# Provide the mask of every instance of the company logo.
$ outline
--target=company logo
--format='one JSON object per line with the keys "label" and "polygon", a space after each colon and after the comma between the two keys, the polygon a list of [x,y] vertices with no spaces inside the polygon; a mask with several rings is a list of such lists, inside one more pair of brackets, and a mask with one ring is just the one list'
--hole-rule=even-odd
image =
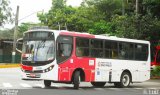
{"label": "company logo", "polygon": [[18,95],[18,91],[19,92],[17,89],[3,89],[1,90],[0,91],[1,93],[0,94],[3,95]]}
{"label": "company logo", "polygon": [[111,62],[98,62],[98,67],[111,67],[112,66]]}

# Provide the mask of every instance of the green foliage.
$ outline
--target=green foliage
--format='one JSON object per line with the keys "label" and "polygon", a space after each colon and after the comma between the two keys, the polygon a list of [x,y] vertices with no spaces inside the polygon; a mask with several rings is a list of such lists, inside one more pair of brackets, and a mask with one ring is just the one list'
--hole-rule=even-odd
{"label": "green foliage", "polygon": [[124,16],[118,15],[114,15],[112,19],[111,20],[113,23],[112,24],[114,28],[113,32],[113,36],[114,35],[121,37],[133,38],[137,38],[137,36],[140,36],[135,33],[136,31],[135,26],[136,28],[135,24],[135,20],[136,22],[135,16],[129,17],[131,16],[125,15]]}
{"label": "green foliage", "polygon": [[156,66],[151,72],[151,76],[154,77],[160,76],[160,66]]}
{"label": "green foliage", "polygon": [[154,17],[160,18],[160,11],[159,13],[160,5],[160,0],[143,0],[143,5],[144,13],[147,14],[145,13],[150,12],[153,16]]}
{"label": "green foliage", "polygon": [[10,4],[9,0],[1,0],[0,3],[0,26],[4,25],[6,22],[12,22],[12,17],[11,19],[12,13],[11,12],[12,10],[9,6],[9,2]]}
{"label": "green foliage", "polygon": [[14,32],[13,31],[15,30],[11,29],[8,29],[4,30],[0,30],[0,39],[12,39],[13,38],[13,34]]}
{"label": "green foliage", "polygon": [[[84,0],[81,5],[81,6],[77,7],[73,7],[69,6],[66,5],[66,0],[53,0],[52,4],[52,8],[50,9],[48,13],[44,13],[38,14],[38,16],[42,24],[50,27],[53,29],[59,29],[59,25],[60,25],[62,30],[66,28],[63,28],[67,26],[67,29],[73,31],[88,32],[94,34],[107,34],[120,37],[130,38],[134,39],[153,40],[159,40],[160,38],[160,25],[159,12],[156,10],[159,9],[160,4],[160,0],[139,0],[139,12],[135,13],[136,0]],[[122,15],[123,10],[124,8],[125,15]]]}
{"label": "green foliage", "polygon": [[122,3],[121,5],[122,1],[120,0],[86,0],[87,5],[88,3],[89,8],[93,8],[92,7],[98,11],[100,11],[102,15],[103,13],[105,17],[105,20],[110,20],[110,17],[114,14],[121,14],[121,10],[122,6],[121,7]]}
{"label": "green foliage", "polygon": [[27,30],[35,26],[40,26],[40,24],[37,24],[29,22],[27,23],[23,23],[19,26],[18,27],[18,36],[17,34],[18,38],[22,38],[24,32],[29,31]]}
{"label": "green foliage", "polygon": [[88,30],[89,33],[94,34],[111,34],[111,32],[112,26],[110,22],[108,22],[108,23],[104,21],[99,21],[101,22],[95,22],[92,28]]}
{"label": "green foliage", "polygon": [[[112,23],[114,28],[115,28],[113,32],[114,35],[121,37],[129,38],[136,39],[134,38],[140,39],[142,37],[143,33],[140,32],[142,31],[140,31],[136,28],[140,26],[138,25],[139,23],[136,16],[134,15],[130,16],[126,14],[127,15],[121,16],[122,15],[117,15],[113,16],[112,20],[110,20],[114,23]],[[140,33],[137,33],[138,32]]]}
{"label": "green foliage", "polygon": [[71,7],[66,7],[68,8],[64,8],[62,9],[58,8],[53,10],[52,9],[48,12],[50,13],[44,13],[38,14],[39,19],[41,20],[42,24],[47,25],[52,28],[54,29],[58,29],[59,28],[58,25],[60,25],[64,27],[67,22],[67,20],[70,20],[66,17],[69,16],[73,13],[72,12],[74,13],[74,10],[71,9]]}
{"label": "green foliage", "polygon": [[160,21],[156,18],[152,18],[152,15],[151,14],[147,14],[143,16],[137,15],[139,16],[133,15],[127,15],[127,14],[123,16],[119,15],[114,15],[111,21],[112,21],[112,27],[114,27],[114,30],[111,32],[115,35],[121,37],[136,39],[151,40],[159,40],[160,36],[159,38],[160,32],[159,33],[160,29]]}

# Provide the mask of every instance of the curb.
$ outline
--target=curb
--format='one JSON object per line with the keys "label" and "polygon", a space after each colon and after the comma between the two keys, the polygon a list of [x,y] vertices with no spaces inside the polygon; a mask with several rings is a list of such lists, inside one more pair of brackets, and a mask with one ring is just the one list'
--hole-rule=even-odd
{"label": "curb", "polygon": [[151,79],[160,79],[160,76],[153,76],[155,77],[151,77]]}
{"label": "curb", "polygon": [[1,64],[0,62],[0,68],[13,68],[20,67],[20,64],[14,64],[10,63],[12,64],[6,63],[8,64]]}

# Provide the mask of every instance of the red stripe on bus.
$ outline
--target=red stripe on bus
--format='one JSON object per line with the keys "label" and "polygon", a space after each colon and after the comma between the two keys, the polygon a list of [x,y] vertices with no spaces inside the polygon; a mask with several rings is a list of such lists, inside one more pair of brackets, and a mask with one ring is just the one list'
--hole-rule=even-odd
{"label": "red stripe on bus", "polygon": [[91,38],[95,38],[95,35],[90,34],[86,33],[81,33],[73,32],[69,32],[65,31],[67,32],[61,32],[60,35],[64,35],[73,36],[84,37]]}
{"label": "red stripe on bus", "polygon": [[29,71],[33,70],[33,67],[31,66],[21,65],[21,68],[24,70],[31,70]]}

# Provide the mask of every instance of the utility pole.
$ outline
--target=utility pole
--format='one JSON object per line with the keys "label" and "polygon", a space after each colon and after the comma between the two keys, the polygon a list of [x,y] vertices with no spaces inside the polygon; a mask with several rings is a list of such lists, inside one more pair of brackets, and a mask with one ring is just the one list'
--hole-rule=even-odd
{"label": "utility pole", "polygon": [[136,0],[136,17],[138,15],[139,9],[139,0]]}
{"label": "utility pole", "polygon": [[123,17],[125,13],[125,9],[124,0],[122,0],[122,13]]}
{"label": "utility pole", "polygon": [[19,6],[17,6],[16,16],[15,19],[15,23],[14,32],[13,45],[12,58],[12,63],[15,63],[15,60],[16,56],[15,58],[16,54],[16,48],[17,36],[18,26],[18,22],[19,10]]}

